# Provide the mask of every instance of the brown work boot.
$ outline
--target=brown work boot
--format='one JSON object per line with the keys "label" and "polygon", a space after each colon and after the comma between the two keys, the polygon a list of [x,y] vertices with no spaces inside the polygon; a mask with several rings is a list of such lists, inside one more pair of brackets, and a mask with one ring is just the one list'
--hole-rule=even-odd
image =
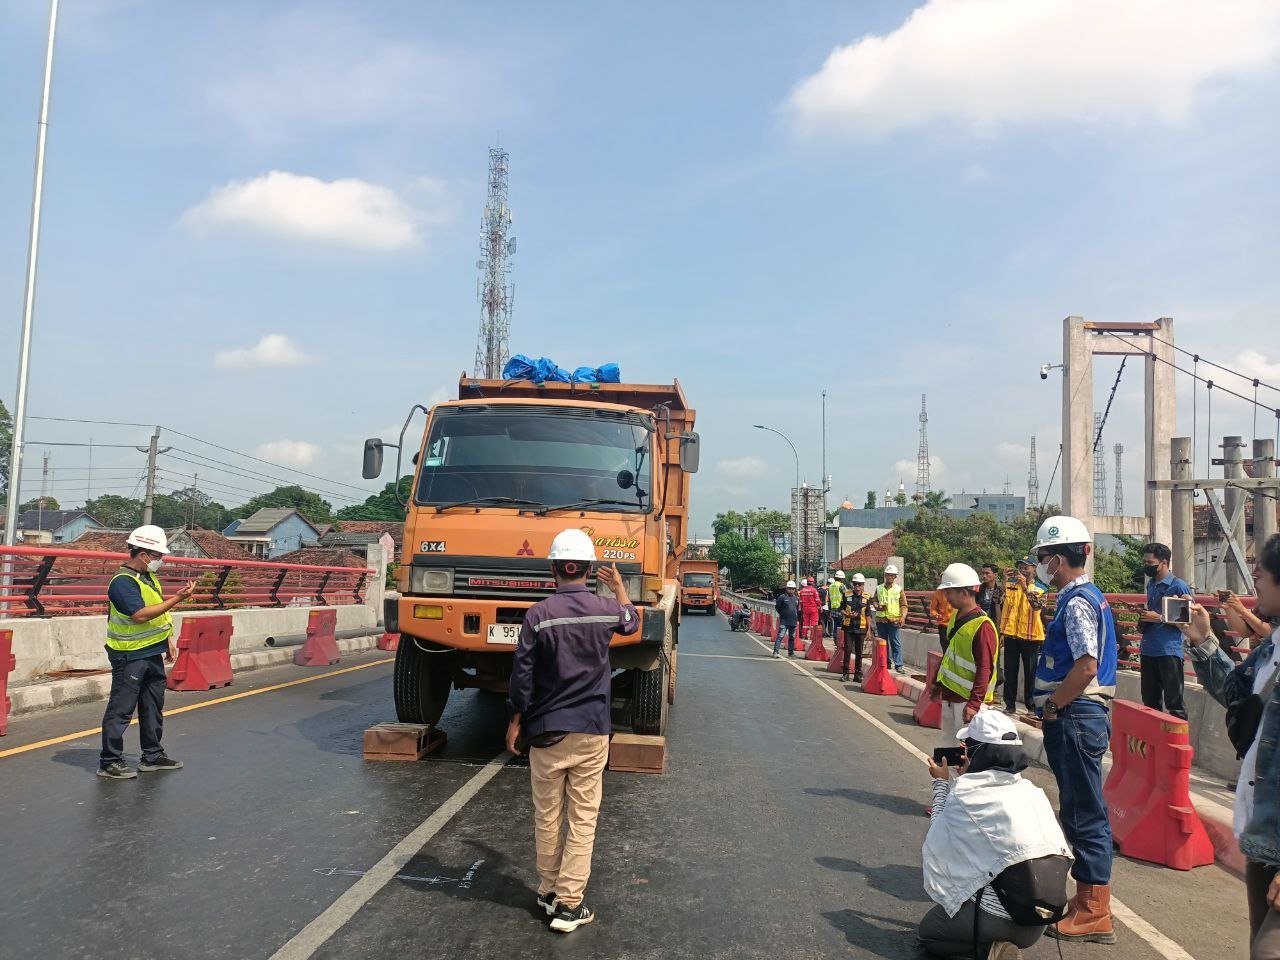
{"label": "brown work boot", "polygon": [[1059,940],[1091,942],[1112,944],[1116,942],[1110,905],[1110,889],[1108,885],[1093,885],[1078,882],[1076,895],[1071,900],[1067,916],[1057,924],[1047,929],[1046,934]]}

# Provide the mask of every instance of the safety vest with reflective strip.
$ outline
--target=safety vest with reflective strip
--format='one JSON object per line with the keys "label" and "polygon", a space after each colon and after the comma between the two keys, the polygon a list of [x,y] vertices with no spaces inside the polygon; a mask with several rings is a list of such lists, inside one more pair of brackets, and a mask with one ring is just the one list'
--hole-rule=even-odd
{"label": "safety vest with reflective strip", "polygon": [[1038,711],[1042,710],[1046,701],[1061,685],[1076,663],[1067,635],[1065,610],[1071,601],[1080,597],[1093,608],[1100,630],[1098,641],[1099,656],[1097,673],[1079,697],[1107,705],[1114,697],[1116,688],[1118,651],[1114,615],[1106,598],[1095,584],[1087,581],[1062,591],[1057,597],[1054,620],[1049,625],[1036,669],[1033,701]]}
{"label": "safety vest with reflective strip", "polygon": [[844,594],[844,586],[838,581],[828,585],[828,608],[833,611],[839,610],[843,602]]}
{"label": "safety vest with reflective strip", "polygon": [[[172,618],[167,612],[156,618],[139,624],[117,609],[114,604],[110,604],[107,631],[106,646],[113,650],[125,652],[139,650],[168,640],[172,633]],[[163,602],[164,597],[159,583],[149,573],[146,579],[131,568],[122,567],[112,580],[122,576],[131,578],[138,584],[144,606],[152,606]]]}
{"label": "safety vest with reflective strip", "polygon": [[1003,621],[1001,625],[1001,634],[1006,637],[1013,637],[1029,641],[1040,642],[1044,641],[1044,627],[1039,610],[1031,606],[1030,599],[1041,597],[1047,592],[1037,584],[1031,583],[1026,588],[1016,585],[1006,587],[1003,610]]}
{"label": "safety vest with reflective strip", "polygon": [[884,585],[878,585],[876,593],[876,602],[879,609],[878,611],[886,620],[898,620],[901,614],[902,586],[895,584],[893,588],[889,588]]}
{"label": "safety vest with reflective strip", "polygon": [[[977,667],[974,657],[974,641],[983,624],[990,624],[995,633],[994,623],[984,614],[978,614],[957,627],[956,622],[959,613],[953,611],[948,627],[949,644],[938,670],[937,679],[947,689],[967,699],[972,695],[973,687],[977,674]],[[989,703],[994,700],[995,683],[990,681],[983,701]],[[992,681],[999,655],[999,639],[997,635],[996,646],[992,660]]]}

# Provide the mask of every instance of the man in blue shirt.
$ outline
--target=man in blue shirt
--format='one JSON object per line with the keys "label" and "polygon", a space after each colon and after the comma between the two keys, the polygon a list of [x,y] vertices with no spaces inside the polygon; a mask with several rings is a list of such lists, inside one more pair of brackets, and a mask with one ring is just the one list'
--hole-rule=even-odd
{"label": "man in blue shirt", "polygon": [[1170,572],[1171,548],[1163,543],[1151,543],[1145,547],[1143,573],[1147,577],[1146,608],[1140,616],[1141,641],[1140,654],[1140,668],[1142,700],[1145,706],[1185,719],[1187,715],[1184,704],[1184,658],[1183,635],[1178,627],[1163,621],[1163,601],[1165,597],[1180,597],[1192,594],[1191,586]]}
{"label": "man in blue shirt", "polygon": [[599,596],[588,587],[587,579],[595,559],[595,543],[583,530],[569,528],[555,537],[549,555],[557,592],[526,611],[509,682],[507,748],[515,754],[528,745],[534,810],[537,869],[539,876],[538,904],[551,918],[551,929],[565,934],[594,921],[594,913],[583,901],[589,874],[609,746],[611,675],[609,646],[614,634],[632,635],[640,628],[640,618],[615,567],[599,567],[597,580],[612,591],[613,597]]}

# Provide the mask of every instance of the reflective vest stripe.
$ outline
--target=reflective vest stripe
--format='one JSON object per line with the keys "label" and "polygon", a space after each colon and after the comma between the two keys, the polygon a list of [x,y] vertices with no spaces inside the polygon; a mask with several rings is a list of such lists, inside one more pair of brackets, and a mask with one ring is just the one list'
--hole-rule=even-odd
{"label": "reflective vest stripe", "polygon": [[[106,645],[109,649],[124,652],[137,650],[157,644],[172,635],[172,617],[167,613],[143,623],[136,623],[132,617],[126,616],[112,604],[109,609]],[[157,581],[148,574],[145,578],[130,568],[124,566],[112,579],[127,577],[137,582],[144,607],[149,607],[163,602],[164,597]]]}
{"label": "reflective vest stripe", "polygon": [[892,590],[882,585],[877,587],[876,598],[877,604],[883,608],[884,616],[888,619],[895,620],[900,617],[902,592],[901,587],[896,585]]}
{"label": "reflective vest stripe", "polygon": [[[984,614],[972,617],[958,627],[956,625],[958,614],[953,612],[948,628],[949,645],[938,671],[937,680],[946,688],[954,693],[967,699],[972,695],[977,673],[977,666],[974,660],[974,645],[976,637],[984,624],[990,624],[994,632],[994,623]],[[989,680],[983,702],[993,702],[995,692],[994,673],[999,654],[999,640],[998,635],[993,660],[993,675]]]}

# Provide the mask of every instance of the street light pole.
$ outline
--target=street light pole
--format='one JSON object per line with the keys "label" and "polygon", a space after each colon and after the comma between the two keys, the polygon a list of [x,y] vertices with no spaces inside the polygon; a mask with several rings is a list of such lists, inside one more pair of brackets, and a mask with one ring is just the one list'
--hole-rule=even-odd
{"label": "street light pole", "polygon": [[822,471],[821,475],[822,485],[821,521],[820,525],[821,535],[821,577],[826,578],[828,569],[827,544],[827,495],[829,488],[826,460],[826,405],[827,391],[825,388],[822,392]]}
{"label": "street light pole", "polygon": [[[755,423],[755,428],[774,433],[786,441],[791,448],[795,459],[795,489],[799,496],[800,482],[800,473],[798,453],[792,441],[783,433],[773,428]],[[799,530],[793,529],[791,544],[795,571],[795,579],[798,585],[800,579]]]}
{"label": "street light pole", "polygon": [[24,288],[23,318],[18,361],[18,377],[14,411],[5,528],[2,541],[6,547],[16,543],[17,508],[20,501],[20,485],[29,367],[42,205],[45,155],[55,36],[58,11],[58,0],[51,0],[46,56],[41,104],[37,130],[37,142],[28,252]]}

